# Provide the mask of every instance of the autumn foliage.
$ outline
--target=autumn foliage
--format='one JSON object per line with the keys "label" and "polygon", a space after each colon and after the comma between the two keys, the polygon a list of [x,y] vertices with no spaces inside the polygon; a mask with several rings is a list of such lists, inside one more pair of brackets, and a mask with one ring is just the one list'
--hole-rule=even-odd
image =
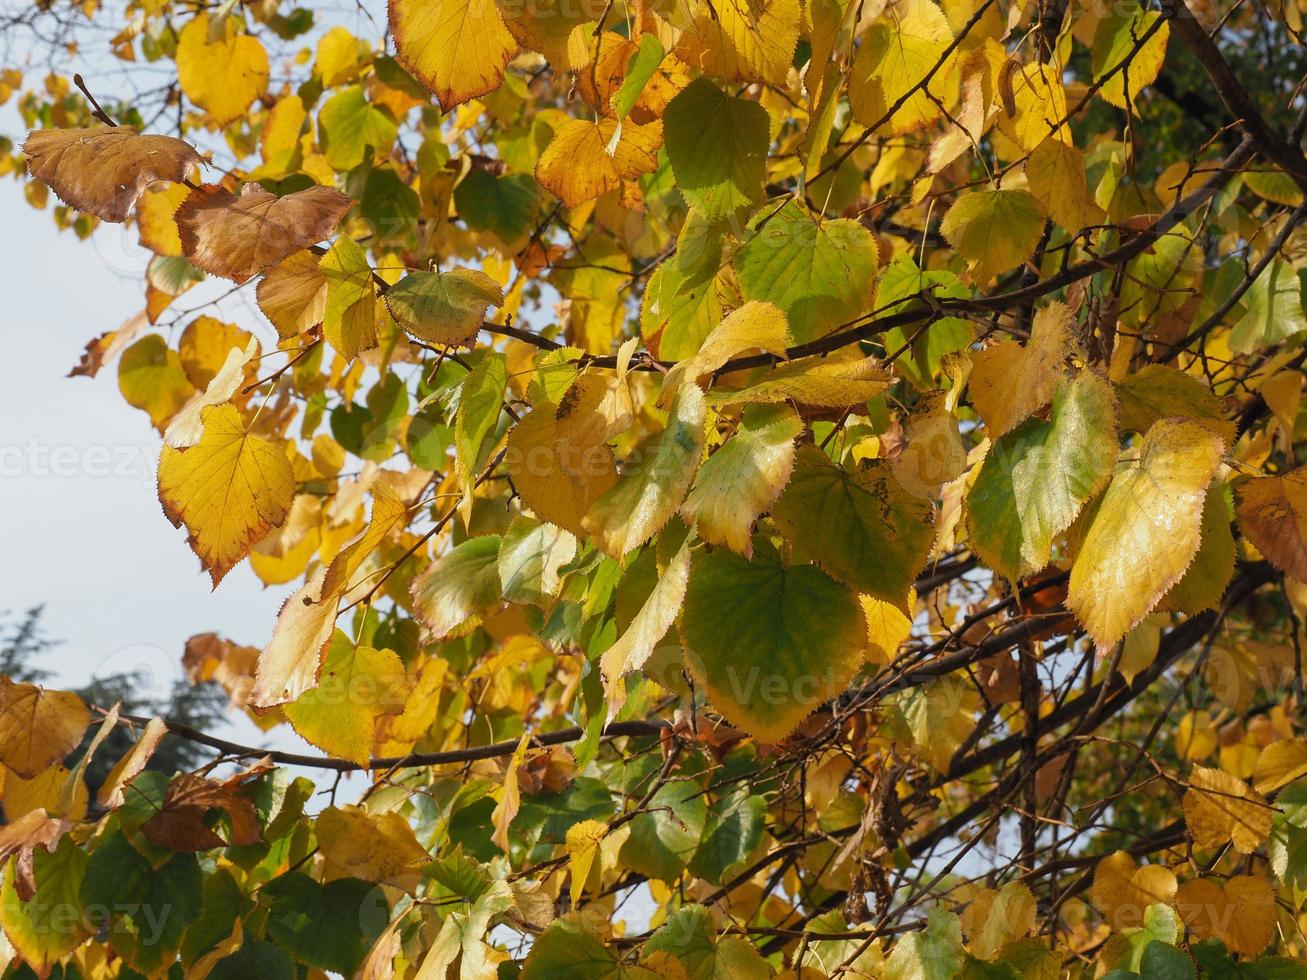
{"label": "autumn foliage", "polygon": [[[12,17],[6,31],[79,38],[86,79],[14,63],[0,85],[31,130],[0,164],[81,237],[119,222],[151,252],[140,315],[91,339],[74,375],[110,374],[159,435],[158,500],[217,588],[241,564],[287,599],[264,636],[196,635],[178,655],[195,683],[217,683],[264,730],[287,725],[308,744],[303,753],[271,752],[0,677],[6,977],[691,978],[1307,977],[1307,740],[1301,693],[1307,584],[1307,469],[1300,469],[1307,263],[1303,3],[1010,0],[390,0],[388,11],[131,0],[123,12],[54,0]],[[221,753],[214,765],[169,777],[145,767],[163,738],[195,739]],[[115,725],[140,735],[92,799],[82,770]],[[261,313],[234,324],[187,294],[212,278],[249,297]],[[364,773],[347,805],[329,780]]]}

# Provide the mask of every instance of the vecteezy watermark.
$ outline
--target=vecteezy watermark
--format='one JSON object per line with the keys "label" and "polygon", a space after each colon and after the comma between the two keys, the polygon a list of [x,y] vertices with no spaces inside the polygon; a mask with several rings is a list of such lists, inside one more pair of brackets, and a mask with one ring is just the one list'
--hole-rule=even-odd
{"label": "vecteezy watermark", "polygon": [[86,445],[50,444],[32,437],[22,444],[0,445],[0,478],[113,479],[136,479],[153,485],[161,452],[161,444],[148,445],[144,444]]}
{"label": "vecteezy watermark", "polygon": [[155,947],[164,937],[165,929],[176,908],[170,903],[155,904],[128,902],[111,904],[91,903],[85,905],[69,902],[45,902],[38,896],[23,905],[23,914],[26,928],[40,935],[70,935],[79,931],[98,933],[108,930],[116,920],[126,916],[134,924],[139,945],[146,948]]}

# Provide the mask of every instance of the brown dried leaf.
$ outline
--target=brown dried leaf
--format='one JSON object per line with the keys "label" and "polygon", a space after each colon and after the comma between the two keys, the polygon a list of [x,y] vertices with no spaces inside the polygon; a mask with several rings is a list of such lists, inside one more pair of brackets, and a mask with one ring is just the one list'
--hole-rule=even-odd
{"label": "brown dried leaf", "polygon": [[141,192],[148,184],[163,180],[182,182],[201,160],[199,153],[186,142],[172,137],[139,133],[131,127],[98,126],[90,129],[50,129],[31,132],[22,147],[30,174],[53,189],[60,199],[77,209],[111,222],[124,221]]}
{"label": "brown dried leaf", "polygon": [[198,269],[242,283],[295,253],[328,237],[352,205],[351,199],[333,188],[319,186],[277,197],[255,184],[246,184],[239,196],[211,184],[193,191],[175,214],[184,254]]}

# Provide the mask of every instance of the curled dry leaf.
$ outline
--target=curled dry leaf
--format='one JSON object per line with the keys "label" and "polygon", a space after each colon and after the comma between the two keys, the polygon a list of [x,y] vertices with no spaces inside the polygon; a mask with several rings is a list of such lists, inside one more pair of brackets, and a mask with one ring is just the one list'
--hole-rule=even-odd
{"label": "curled dry leaf", "polygon": [[173,137],[139,133],[129,126],[100,126],[89,129],[53,129],[33,131],[22,145],[29,173],[53,189],[60,199],[77,209],[111,222],[123,222],[145,186],[157,181],[183,182],[202,158],[190,144]]}
{"label": "curled dry leaf", "polygon": [[295,253],[330,236],[353,203],[351,199],[333,188],[319,186],[277,197],[256,184],[246,184],[238,196],[218,186],[209,185],[193,190],[174,214],[184,254],[198,269],[242,283],[279,263]]}

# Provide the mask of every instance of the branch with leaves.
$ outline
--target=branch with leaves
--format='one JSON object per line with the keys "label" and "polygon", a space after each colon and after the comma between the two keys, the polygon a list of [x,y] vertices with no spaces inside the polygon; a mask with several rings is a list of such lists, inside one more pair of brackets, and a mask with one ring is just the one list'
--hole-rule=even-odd
{"label": "branch with leaves", "polygon": [[[1301,442],[1307,258],[1301,10],[1232,3],[1080,4],[693,0],[674,9],[612,1],[528,8],[490,0],[391,0],[384,24],[322,8],[129,3],[126,15],[58,2],[5,22],[53,67],[40,81],[11,49],[0,82],[30,131],[0,161],[62,228],[124,224],[151,254],[140,315],[90,341],[74,376],[107,371],[160,435],[159,499],[216,587],[238,574],[290,593],[263,638],[196,634],[179,654],[189,678],[267,731],[286,726],[314,750],[276,750],[11,677],[0,680],[2,927],[12,976],[650,977],[1306,977],[1307,795],[1301,652],[1307,603],[1307,486]],[[158,772],[161,744],[208,756],[194,772]],[[86,772],[112,766],[91,799]]]}

